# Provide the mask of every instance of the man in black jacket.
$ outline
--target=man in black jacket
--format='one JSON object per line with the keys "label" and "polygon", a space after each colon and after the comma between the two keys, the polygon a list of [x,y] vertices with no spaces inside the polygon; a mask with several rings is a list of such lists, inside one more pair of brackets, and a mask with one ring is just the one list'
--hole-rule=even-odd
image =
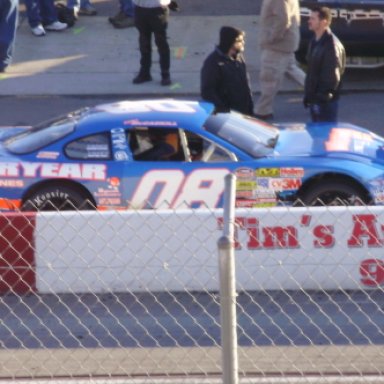
{"label": "man in black jacket", "polygon": [[346,59],[345,50],[342,44],[330,29],[331,21],[331,10],[326,7],[315,7],[311,13],[308,23],[309,29],[313,31],[315,35],[308,46],[307,59],[308,68],[305,82],[304,99],[304,106],[310,109],[312,121],[317,122],[337,122],[338,103],[340,92],[342,76],[344,72]]}
{"label": "man in black jacket", "polygon": [[249,76],[243,55],[245,40],[245,33],[238,29],[228,26],[223,26],[220,31],[220,40],[219,44],[215,49],[205,60],[201,72],[201,95],[204,100],[211,102],[215,105],[215,112],[227,112],[234,110],[243,114],[253,115],[253,100],[249,80]]}

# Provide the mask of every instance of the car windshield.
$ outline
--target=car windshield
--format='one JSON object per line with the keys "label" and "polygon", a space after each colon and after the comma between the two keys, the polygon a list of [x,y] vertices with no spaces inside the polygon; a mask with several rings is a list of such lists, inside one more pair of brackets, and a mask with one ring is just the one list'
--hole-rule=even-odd
{"label": "car windshield", "polygon": [[279,134],[279,129],[254,118],[239,114],[235,112],[229,113],[220,113],[210,116],[205,123],[205,127],[208,132],[214,134],[242,150],[251,156],[257,158],[267,156],[273,153]]}
{"label": "car windshield", "polygon": [[4,144],[6,149],[12,153],[17,154],[24,154],[32,152],[42,148],[62,138],[72,132],[73,132],[78,118],[85,113],[88,109],[81,109],[70,114],[41,123],[27,130],[13,136],[6,140]]}

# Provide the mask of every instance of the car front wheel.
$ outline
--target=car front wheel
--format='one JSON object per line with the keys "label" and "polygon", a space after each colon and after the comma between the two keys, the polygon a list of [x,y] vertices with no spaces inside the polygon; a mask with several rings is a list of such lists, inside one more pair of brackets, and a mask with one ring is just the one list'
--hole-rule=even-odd
{"label": "car front wheel", "polygon": [[321,183],[317,183],[309,188],[306,192],[304,192],[300,199],[301,204],[307,206],[344,206],[365,205],[369,203],[366,195],[362,189],[352,184],[352,183],[336,181],[325,181]]}

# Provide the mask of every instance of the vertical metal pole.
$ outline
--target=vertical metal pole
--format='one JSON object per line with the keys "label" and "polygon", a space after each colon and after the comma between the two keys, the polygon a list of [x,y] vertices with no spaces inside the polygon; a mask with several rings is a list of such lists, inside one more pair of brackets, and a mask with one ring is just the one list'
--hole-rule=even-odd
{"label": "vertical metal pole", "polygon": [[222,367],[223,377],[223,384],[238,384],[238,362],[237,339],[236,297],[235,264],[234,239],[235,211],[235,186],[236,176],[232,174],[228,174],[225,178],[224,213],[224,221],[223,236],[218,240],[219,260],[220,286],[220,304],[221,326]]}

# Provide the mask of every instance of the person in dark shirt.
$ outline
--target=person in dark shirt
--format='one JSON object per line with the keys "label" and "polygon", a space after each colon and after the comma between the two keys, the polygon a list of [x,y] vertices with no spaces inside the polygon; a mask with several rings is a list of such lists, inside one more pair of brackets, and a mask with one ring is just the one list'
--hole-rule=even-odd
{"label": "person in dark shirt", "polygon": [[253,115],[253,100],[249,78],[243,53],[245,44],[245,32],[233,27],[227,26],[223,26],[220,31],[220,40],[219,44],[211,54],[204,61],[201,71],[201,96],[203,100],[211,102],[215,105],[215,112],[228,112],[232,110],[248,115]]}
{"label": "person in dark shirt", "polygon": [[303,102],[305,107],[310,109],[310,113],[312,121],[317,122],[336,122],[338,115],[338,103],[341,87],[342,77],[345,70],[346,56],[344,47],[337,37],[333,34],[330,28],[331,22],[331,10],[326,7],[317,7],[313,9],[308,22],[310,30],[314,32],[314,36],[310,42],[307,54],[307,61],[308,67],[305,81],[304,96]]}

